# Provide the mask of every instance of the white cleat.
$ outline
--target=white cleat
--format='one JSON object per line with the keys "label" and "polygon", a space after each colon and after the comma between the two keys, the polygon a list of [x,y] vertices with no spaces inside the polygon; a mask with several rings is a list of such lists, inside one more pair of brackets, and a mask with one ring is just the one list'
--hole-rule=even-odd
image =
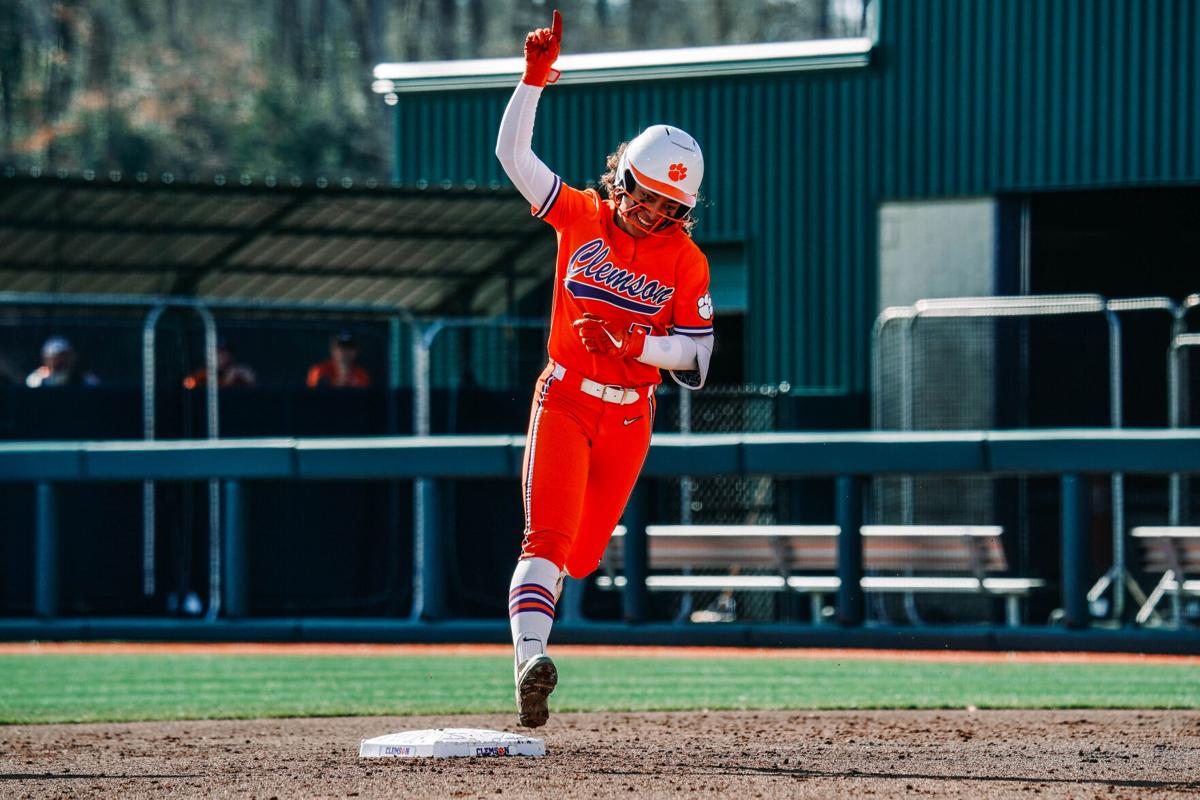
{"label": "white cleat", "polygon": [[557,670],[551,658],[544,654],[536,654],[520,664],[516,672],[516,698],[519,714],[519,724],[524,727],[535,728],[545,725],[549,717],[548,698],[557,685]]}

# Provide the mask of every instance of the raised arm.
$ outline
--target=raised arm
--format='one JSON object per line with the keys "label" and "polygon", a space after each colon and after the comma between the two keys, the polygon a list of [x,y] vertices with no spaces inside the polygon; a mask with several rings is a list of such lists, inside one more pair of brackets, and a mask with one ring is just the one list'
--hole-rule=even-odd
{"label": "raised arm", "polygon": [[562,36],[562,17],[555,9],[551,28],[538,29],[527,35],[524,47],[526,63],[525,72],[506,108],[500,126],[495,153],[511,181],[531,205],[541,209],[549,201],[558,184],[558,177],[532,152],[531,143],[537,105],[544,85],[557,79],[558,73],[552,66],[559,53]]}
{"label": "raised arm", "polygon": [[533,207],[541,208],[546,204],[557,183],[557,176],[532,152],[531,143],[537,104],[543,88],[519,83],[509,102],[502,119],[496,145],[496,155],[508,176],[518,190]]}

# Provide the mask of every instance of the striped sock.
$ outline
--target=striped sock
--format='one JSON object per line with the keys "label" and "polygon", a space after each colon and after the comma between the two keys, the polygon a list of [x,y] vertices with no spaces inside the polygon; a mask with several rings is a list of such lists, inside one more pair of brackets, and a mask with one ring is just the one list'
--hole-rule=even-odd
{"label": "striped sock", "polygon": [[534,655],[545,652],[554,619],[555,605],[555,591],[560,569],[548,560],[534,557],[520,560],[515,568],[510,586],[509,605],[511,630],[518,663],[522,662]]}

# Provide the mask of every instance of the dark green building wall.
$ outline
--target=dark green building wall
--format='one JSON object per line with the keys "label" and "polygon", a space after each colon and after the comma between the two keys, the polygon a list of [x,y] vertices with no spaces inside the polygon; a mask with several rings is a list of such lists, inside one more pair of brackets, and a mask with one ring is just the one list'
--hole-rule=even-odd
{"label": "dark green building wall", "polygon": [[[543,160],[575,186],[596,179],[615,144],[654,122],[671,122],[693,132],[706,152],[706,203],[696,235],[699,242],[744,242],[748,268],[747,377],[754,381],[789,380],[800,392],[861,392],[867,390],[870,332],[876,308],[877,210],[881,201],[1113,186],[1200,183],[1200,4],[1192,0],[884,0],[877,46],[867,68],[729,78],[550,87],[543,96],[533,145]],[[505,180],[493,155],[494,136],[508,91],[402,95],[396,111],[396,176],[403,184]]]}

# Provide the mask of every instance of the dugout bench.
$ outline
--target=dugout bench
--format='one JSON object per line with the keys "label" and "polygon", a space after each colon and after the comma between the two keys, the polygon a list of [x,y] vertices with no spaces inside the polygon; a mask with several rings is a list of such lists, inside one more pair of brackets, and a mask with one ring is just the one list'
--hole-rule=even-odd
{"label": "dugout bench", "polygon": [[1150,573],[1160,575],[1159,580],[1137,613],[1136,622],[1143,626],[1152,618],[1159,618],[1156,608],[1166,594],[1170,593],[1171,597],[1173,623],[1177,628],[1181,623],[1183,597],[1200,597],[1200,578],[1188,578],[1189,574],[1193,575],[1200,571],[1200,527],[1180,526],[1142,526],[1131,529],[1131,536],[1141,544],[1144,568]]}
{"label": "dugout bench", "polygon": [[[787,592],[808,596],[812,624],[821,625],[825,618],[826,597],[839,591],[841,581],[837,574],[838,525],[651,525],[646,528],[649,568],[645,587],[652,592],[742,591],[759,592]],[[864,560],[863,593],[903,594],[911,621],[918,622],[913,598],[920,593],[972,594],[1004,598],[1006,625],[1020,625],[1020,600],[1047,585],[1042,579],[1004,576],[1009,567],[1001,543],[1001,526],[911,525],[866,525],[861,528]],[[615,529],[595,584],[601,589],[624,588],[624,527]],[[693,574],[693,570],[707,570],[710,574]]]}

